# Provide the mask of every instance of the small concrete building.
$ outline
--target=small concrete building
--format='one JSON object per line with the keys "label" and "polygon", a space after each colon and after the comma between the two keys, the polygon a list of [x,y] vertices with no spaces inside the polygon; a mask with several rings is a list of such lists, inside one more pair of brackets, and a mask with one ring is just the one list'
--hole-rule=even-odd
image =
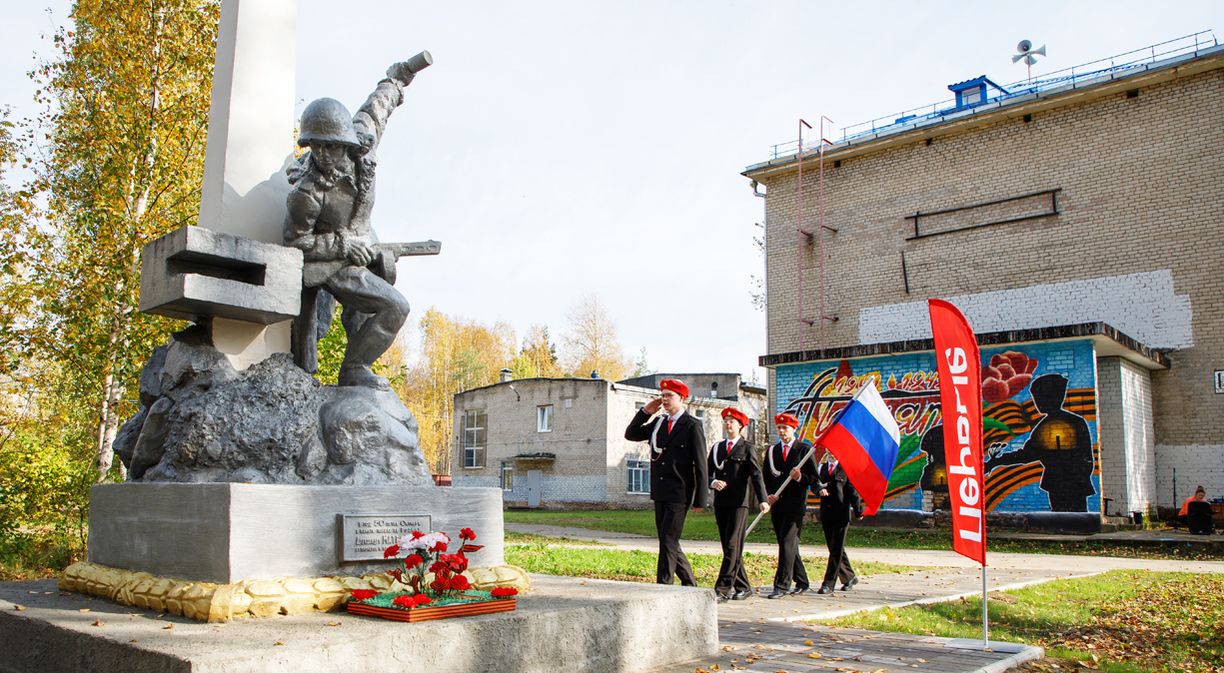
{"label": "small concrete building", "polygon": [[875,381],[902,428],[901,453],[884,506],[899,509],[943,510],[946,497],[938,387],[926,298],[941,297],[959,306],[980,338],[982,357],[988,511],[1003,513],[1109,515],[1153,514],[1157,507],[1175,507],[1201,483],[1212,497],[1224,496],[1224,277],[1219,268],[1224,255],[1224,50],[1211,34],[1200,34],[1002,87],[983,77],[950,85],[956,99],[825,134],[832,141],[821,148],[784,144],[744,172],[766,204],[767,353],[759,361],[768,368],[772,410],[799,413],[804,435],[815,436],[863,381]]}
{"label": "small concrete building", "polygon": [[[602,379],[557,378],[505,379],[499,383],[458,393],[454,398],[454,455],[451,474],[453,486],[502,487],[506,505],[530,507],[649,507],[649,449],[646,443],[625,441],[624,430],[639,408],[658,395],[657,379],[678,377],[689,385],[693,395],[687,408],[703,422],[708,445],[723,439],[720,410],[732,405],[757,421],[766,407],[765,388],[742,383],[738,374],[668,374],[613,382]],[[755,421],[753,431],[763,433],[766,425]]]}

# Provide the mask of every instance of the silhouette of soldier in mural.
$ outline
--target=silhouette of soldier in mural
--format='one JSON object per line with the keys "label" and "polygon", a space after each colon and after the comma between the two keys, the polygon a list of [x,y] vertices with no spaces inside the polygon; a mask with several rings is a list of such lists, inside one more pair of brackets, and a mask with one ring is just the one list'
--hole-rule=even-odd
{"label": "silhouette of soldier in mural", "polygon": [[1094,464],[1090,431],[1084,418],[1063,408],[1068,382],[1067,377],[1057,374],[1045,374],[1033,380],[1029,387],[1036,409],[1045,416],[1035,424],[1021,449],[987,458],[985,467],[988,473],[998,467],[1036,462],[1041,462],[1043,469],[1040,486],[1048,495],[1052,512],[1087,512],[1087,498],[1096,492],[1091,480]]}
{"label": "silhouette of soldier in mural", "polygon": [[949,510],[949,498],[943,435],[943,426],[941,422],[923,433],[919,449],[927,454],[927,463],[921,476],[920,485],[921,490],[931,495],[933,510]]}

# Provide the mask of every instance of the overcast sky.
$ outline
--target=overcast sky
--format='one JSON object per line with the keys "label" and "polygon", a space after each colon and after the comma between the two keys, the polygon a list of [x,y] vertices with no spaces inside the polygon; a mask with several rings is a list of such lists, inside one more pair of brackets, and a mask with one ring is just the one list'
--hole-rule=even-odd
{"label": "overcast sky", "polygon": [[[522,336],[531,324],[544,323],[559,340],[568,310],[585,294],[596,294],[613,316],[627,356],[645,347],[652,369],[672,371],[731,371],[751,375],[765,349],[765,315],[750,306],[750,276],[763,274],[763,261],[751,242],[764,211],[740,171],[767,158],[770,145],[794,140],[798,118],[829,116],[841,127],[950,97],[946,85],[984,74],[1003,85],[1026,75],[1010,58],[1022,37],[1048,47],[1049,57],[1034,67],[1034,76],[1207,29],[1224,33],[1224,2],[895,2],[856,3],[703,1],[418,2],[403,0],[299,0],[297,109],[319,96],[334,96],[355,109],[390,64],[428,48],[435,61],[410,87],[406,104],[392,117],[380,151],[378,200],[373,221],[382,241],[442,239],[443,255],[401,262],[398,286],[414,306],[413,320],[429,307],[479,322],[507,321]],[[8,5],[0,48],[0,102],[30,114],[32,87],[25,78],[36,53],[51,53],[42,36],[65,19],[69,2],[30,0]]]}

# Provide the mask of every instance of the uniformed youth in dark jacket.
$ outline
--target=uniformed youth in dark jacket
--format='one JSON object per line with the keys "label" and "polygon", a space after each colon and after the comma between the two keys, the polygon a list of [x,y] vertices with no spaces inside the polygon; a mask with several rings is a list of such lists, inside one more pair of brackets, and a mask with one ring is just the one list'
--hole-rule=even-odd
{"label": "uniformed youth in dark jacket", "polygon": [[[816,482],[815,463],[809,458],[804,460],[812,447],[807,441],[797,439],[795,435],[799,422],[795,416],[783,412],[774,418],[780,440],[766,452],[762,470],[768,496],[767,501],[771,506],[770,515],[779,547],[778,562],[773,591],[767,598],[775,599],[806,592],[811,586],[799,553],[799,540],[806,511],[807,495],[810,485]],[[774,495],[789,476],[792,480],[778,496]]]}
{"label": "uniformed youth in dark jacket", "polygon": [[736,408],[728,407],[721,411],[726,439],[716,444],[710,452],[707,466],[711,480],[711,489],[715,491],[713,505],[723,553],[723,559],[714,588],[720,602],[730,599],[743,600],[752,595],[752,586],[745,570],[742,554],[750,492],[754,494],[762,512],[769,512],[764,484],[753,446],[741,437],[743,428],[748,424],[748,417]]}
{"label": "uniformed youth in dark jacket", "polygon": [[[665,379],[660,382],[661,396],[647,403],[634,417],[625,432],[625,438],[631,441],[649,441],[651,462],[651,498],[654,502],[659,551],[656,581],[662,584],[671,584],[677,575],[684,586],[695,586],[696,582],[689,562],[680,547],[679,542],[688,508],[692,506],[699,512],[708,497],[705,435],[701,422],[685,410],[684,402],[689,393],[687,386],[679,380]],[[652,423],[651,418],[661,407],[665,413]]]}
{"label": "uniformed youth in dark jacket", "polygon": [[836,459],[830,453],[830,459],[821,465],[818,471],[820,502],[820,519],[829,553],[827,566],[819,594],[832,594],[839,579],[842,583],[842,591],[849,590],[859,582],[845,551],[845,540],[851,518],[861,516],[863,505],[861,497]]}

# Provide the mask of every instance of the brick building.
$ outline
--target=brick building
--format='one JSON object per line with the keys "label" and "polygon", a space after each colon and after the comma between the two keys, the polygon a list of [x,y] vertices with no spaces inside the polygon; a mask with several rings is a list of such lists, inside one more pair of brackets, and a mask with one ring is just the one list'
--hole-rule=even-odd
{"label": "brick building", "polygon": [[[735,406],[755,420],[766,410],[766,389],[742,383],[738,374],[681,374],[648,376],[614,383],[603,379],[543,378],[509,380],[459,393],[454,397],[455,447],[451,472],[454,486],[501,486],[507,505],[537,507],[586,506],[649,507],[649,447],[644,443],[624,440],[624,430],[638,409],[659,394],[656,378],[676,377],[688,382],[693,394],[687,409],[703,421],[708,445],[723,438],[719,413],[724,407]],[[762,433],[765,425],[755,423]]]}
{"label": "brick building", "polygon": [[769,368],[770,408],[800,412],[805,436],[814,436],[863,380],[876,379],[902,427],[902,449],[885,507],[938,510],[945,497],[937,383],[925,299],[947,298],[963,310],[982,343],[988,507],[997,512],[1073,511],[1122,515],[1175,505],[1201,482],[1211,497],[1224,496],[1224,215],[1224,49],[1203,34],[1143,51],[1142,60],[1110,59],[1032,82],[1000,87],[984,77],[950,86],[958,98],[933,109],[852,129],[821,152],[779,145],[770,160],[750,166],[743,174],[765,187],[768,351],[760,363]]}

